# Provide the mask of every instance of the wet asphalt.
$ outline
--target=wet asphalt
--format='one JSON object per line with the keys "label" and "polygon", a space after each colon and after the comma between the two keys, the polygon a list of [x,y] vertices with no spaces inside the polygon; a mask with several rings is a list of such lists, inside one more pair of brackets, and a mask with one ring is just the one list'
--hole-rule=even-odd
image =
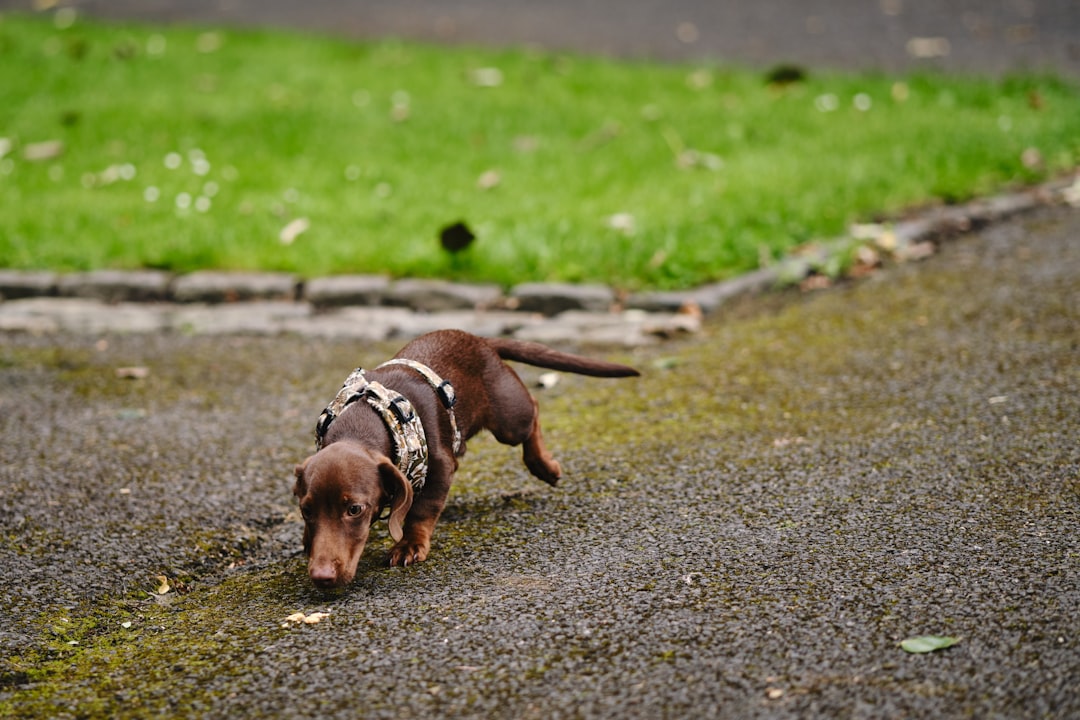
{"label": "wet asphalt", "polygon": [[[767,295],[713,319],[696,338],[646,349],[591,351],[641,367],[643,379],[612,381],[566,377],[551,390],[538,390],[547,439],[567,474],[556,490],[528,477],[516,452],[487,439],[472,443],[426,564],[404,569],[381,566],[390,540],[379,525],[351,588],[329,596],[310,588],[300,551],[301,525],[290,492],[292,464],[310,452],[314,418],[352,367],[388,358],[393,345],[294,338],[4,335],[0,344],[0,577],[0,712],[22,717],[1055,717],[1080,715],[1080,301],[1080,211],[1059,207],[1016,219],[946,245],[936,257],[819,293]],[[957,636],[957,645],[929,655],[908,655],[899,641],[926,634]],[[295,612],[330,614],[311,625],[286,621]]]}

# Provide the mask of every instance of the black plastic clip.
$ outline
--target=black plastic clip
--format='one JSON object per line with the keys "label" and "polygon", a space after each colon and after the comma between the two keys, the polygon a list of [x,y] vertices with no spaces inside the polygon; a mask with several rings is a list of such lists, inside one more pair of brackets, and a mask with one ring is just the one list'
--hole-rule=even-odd
{"label": "black plastic clip", "polygon": [[402,395],[391,400],[389,406],[391,410],[402,424],[407,424],[413,421],[415,417],[411,403]]}
{"label": "black plastic clip", "polygon": [[453,408],[456,402],[456,395],[452,384],[447,380],[443,380],[441,384],[436,389],[436,391],[439,396],[444,407],[448,409]]}

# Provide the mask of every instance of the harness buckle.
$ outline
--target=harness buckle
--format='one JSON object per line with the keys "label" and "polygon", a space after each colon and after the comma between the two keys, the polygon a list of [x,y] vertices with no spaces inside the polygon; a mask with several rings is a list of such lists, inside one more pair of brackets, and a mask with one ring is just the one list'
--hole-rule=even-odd
{"label": "harness buckle", "polygon": [[411,403],[405,398],[399,395],[390,400],[389,407],[399,421],[404,425],[413,421],[415,416]]}
{"label": "harness buckle", "polygon": [[441,384],[435,389],[440,398],[445,408],[452,409],[456,403],[456,395],[452,384],[447,380],[443,380]]}

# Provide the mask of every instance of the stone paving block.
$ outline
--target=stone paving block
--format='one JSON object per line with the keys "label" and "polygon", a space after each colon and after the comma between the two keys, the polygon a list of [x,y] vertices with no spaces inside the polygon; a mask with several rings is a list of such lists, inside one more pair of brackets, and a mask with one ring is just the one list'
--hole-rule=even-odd
{"label": "stone paving block", "polygon": [[60,275],[58,282],[58,295],[65,297],[94,299],[109,303],[132,302],[164,301],[168,299],[172,275],[162,271],[147,270],[133,271],[109,270],[97,270],[89,272]]}
{"label": "stone paving block", "polygon": [[192,304],[180,307],[173,311],[171,318],[173,330],[195,334],[240,334],[271,335],[284,332],[288,324],[308,320],[314,311],[309,304],[278,301],[253,301],[223,305]]}
{"label": "stone paving block", "polygon": [[513,334],[516,339],[549,345],[586,343],[600,345],[615,345],[627,347],[634,347],[654,344],[657,340],[644,335],[636,326],[602,326],[589,329],[587,335],[583,335],[582,329],[562,323],[548,323],[523,328]]}
{"label": "stone paving block", "polygon": [[630,311],[619,313],[580,311],[566,311],[541,323],[524,327],[515,332],[514,336],[519,339],[543,343],[561,343],[586,341],[590,343],[623,345],[628,347],[652,344],[656,342],[658,338],[643,333],[643,326],[649,314],[639,311]]}
{"label": "stone paving block", "polygon": [[397,333],[399,327],[406,322],[411,314],[407,309],[401,308],[352,306],[325,312],[316,313],[310,317],[286,319],[282,324],[282,331],[308,337],[357,339],[375,342],[385,340]]}
{"label": "stone paving block", "polygon": [[412,338],[440,329],[457,329],[487,337],[496,337],[512,334],[521,329],[544,321],[542,317],[527,313],[507,311],[451,311],[438,313],[410,313],[397,328],[396,336]]}
{"label": "stone paving block", "polygon": [[55,313],[50,311],[56,298],[21,298],[0,303],[0,330],[31,333],[36,335],[57,332],[62,329]]}
{"label": "stone paving block", "polygon": [[0,269],[0,300],[10,300],[22,298],[48,296],[56,293],[59,277],[55,272],[4,270]]}
{"label": "stone paving block", "polygon": [[0,331],[27,333],[33,335],[43,335],[59,332],[61,328],[55,318],[47,316],[21,315],[7,315],[0,312]]}
{"label": "stone paving block", "polygon": [[640,310],[628,310],[620,313],[598,313],[582,311],[567,311],[536,325],[524,326],[514,333],[516,338],[540,342],[564,342],[585,341],[598,344],[617,344],[631,347],[654,344],[659,340],[700,331],[702,321],[700,313],[650,313]]}
{"label": "stone paving block", "polygon": [[162,332],[169,328],[169,308],[157,304],[137,303],[108,304],[102,308],[88,308],[87,312],[73,315],[68,330],[94,334],[117,333],[121,334]]}
{"label": "stone paving block", "polygon": [[569,310],[581,310],[593,312],[607,312],[615,302],[615,296],[611,288],[599,285],[581,285],[565,283],[525,283],[512,288],[510,295],[510,299],[517,310],[540,313],[547,316],[553,316]]}
{"label": "stone paving block", "polygon": [[392,282],[386,277],[374,275],[343,275],[315,278],[303,284],[302,298],[318,307],[355,306],[375,306],[386,304],[386,298]]}
{"label": "stone paving block", "polygon": [[295,275],[283,273],[239,273],[208,271],[199,271],[177,277],[173,284],[173,297],[177,302],[192,303],[216,303],[261,300],[296,300],[298,280]]}
{"label": "stone paving block", "polygon": [[724,304],[741,297],[763,293],[775,287],[779,279],[779,270],[774,267],[770,267],[757,270],[729,280],[703,286],[691,292],[694,300],[705,314],[713,313]]}
{"label": "stone paving block", "polygon": [[108,304],[99,300],[80,298],[29,298],[0,304],[0,325],[6,329],[22,329],[30,332],[61,331],[84,334],[160,332],[168,328],[167,306],[147,303],[130,303]]}
{"label": "stone paving block", "polygon": [[494,285],[471,285],[431,279],[407,279],[394,282],[387,296],[387,301],[389,305],[409,307],[420,312],[440,312],[456,310],[468,310],[493,305],[502,299],[501,289]]}

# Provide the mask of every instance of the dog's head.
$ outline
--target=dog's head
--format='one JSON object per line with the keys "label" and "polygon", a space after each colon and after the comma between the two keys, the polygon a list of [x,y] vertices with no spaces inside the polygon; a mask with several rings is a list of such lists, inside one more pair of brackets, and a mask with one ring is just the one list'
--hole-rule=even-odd
{"label": "dog's head", "polygon": [[296,481],[293,490],[298,499],[305,524],[303,540],[309,559],[308,571],[313,583],[320,588],[332,588],[346,585],[353,579],[371,527],[383,507],[390,506],[389,531],[395,541],[402,539],[403,521],[411,506],[413,494],[411,485],[389,458],[369,450],[357,443],[343,441],[330,444],[295,468]]}

